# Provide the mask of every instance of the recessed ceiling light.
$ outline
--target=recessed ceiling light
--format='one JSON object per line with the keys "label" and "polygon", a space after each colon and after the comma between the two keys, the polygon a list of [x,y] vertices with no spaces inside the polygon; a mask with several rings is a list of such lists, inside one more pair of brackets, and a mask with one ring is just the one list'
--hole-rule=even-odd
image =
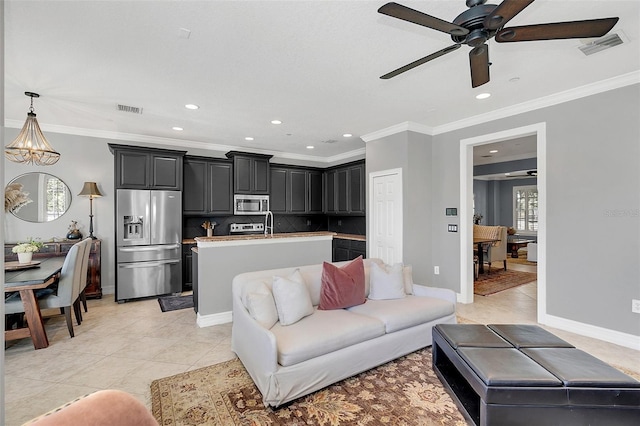
{"label": "recessed ceiling light", "polygon": [[489,153],[498,153],[498,150],[490,150]]}
{"label": "recessed ceiling light", "polygon": [[489,93],[481,93],[477,95],[476,94],[476,99],[480,99],[479,100],[488,98],[492,95]]}
{"label": "recessed ceiling light", "polygon": [[314,146],[310,145],[306,146],[307,149],[314,149]]}
{"label": "recessed ceiling light", "polygon": [[272,119],[271,124],[277,125],[282,124],[282,121],[280,120],[273,120]]}
{"label": "recessed ceiling light", "polygon": [[349,133],[345,133],[344,135],[343,133],[343,137],[348,138],[352,137],[353,135]]}
{"label": "recessed ceiling light", "polygon": [[177,131],[181,131],[185,130],[181,127],[175,126],[171,128],[174,130]]}
{"label": "recessed ceiling light", "polygon": [[245,137],[244,139],[247,141],[252,141],[255,139],[252,137]]}
{"label": "recessed ceiling light", "polygon": [[185,108],[193,110],[195,110],[199,109],[199,106],[194,104],[187,104],[186,103]]}

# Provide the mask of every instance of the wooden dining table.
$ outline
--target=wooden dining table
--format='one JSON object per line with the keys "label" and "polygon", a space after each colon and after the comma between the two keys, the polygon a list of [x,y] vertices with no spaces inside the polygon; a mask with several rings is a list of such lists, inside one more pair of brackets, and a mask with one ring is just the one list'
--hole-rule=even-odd
{"label": "wooden dining table", "polygon": [[483,264],[484,260],[483,258],[484,254],[482,249],[484,244],[491,244],[501,240],[498,239],[479,238],[473,237],[473,243],[477,248],[479,266],[478,273],[484,273],[484,266]]}
{"label": "wooden dining table", "polygon": [[35,290],[46,288],[56,282],[57,277],[61,270],[65,259],[64,257],[54,257],[43,259],[39,264],[27,269],[7,270],[9,266],[5,265],[5,270],[4,289],[5,293],[18,291],[24,307],[25,318],[29,327],[10,330],[5,330],[5,341],[31,337],[35,349],[47,348],[49,344],[40,308],[35,295]]}

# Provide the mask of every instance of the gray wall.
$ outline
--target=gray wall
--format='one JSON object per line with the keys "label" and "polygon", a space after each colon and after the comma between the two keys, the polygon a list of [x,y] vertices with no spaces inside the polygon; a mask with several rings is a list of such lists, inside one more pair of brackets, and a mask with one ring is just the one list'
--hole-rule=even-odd
{"label": "gray wall", "polygon": [[[4,159],[4,178],[6,182],[27,172],[45,172],[58,177],[70,188],[72,199],[70,209],[58,219],[44,223],[30,223],[17,218],[11,214],[7,214],[4,223],[4,236],[6,242],[17,242],[30,237],[39,238],[43,241],[49,241],[53,238],[65,238],[71,221],[75,220],[84,236],[89,235],[89,198],[76,196],[81,190],[85,181],[96,181],[104,197],[93,199],[94,234],[102,240],[101,251],[102,272],[101,281],[104,292],[114,293],[114,169],[113,156],[109,151],[107,143],[118,141],[87,137],[60,134],[44,131],[49,143],[62,155],[57,163],[50,166],[39,166],[19,164]],[[19,132],[19,129],[4,129],[5,141],[13,141]]]}
{"label": "gray wall", "polygon": [[[631,299],[640,299],[640,166],[640,84],[625,87],[529,112],[437,135],[433,139],[433,174],[446,184],[442,191],[436,185],[431,202],[435,212],[448,205],[457,206],[459,202],[459,162],[460,140],[546,121],[547,143],[547,314],[640,337],[640,321],[638,315],[631,312]],[[446,234],[438,217],[433,222],[434,263],[441,256],[447,258],[438,281],[444,286],[460,291],[459,260],[459,240]]]}
{"label": "gray wall", "polygon": [[[431,153],[432,149],[431,136],[424,135],[416,132],[408,132],[389,136],[375,141],[368,142],[366,148],[366,162],[367,188],[369,183],[368,179],[369,173],[398,168],[403,169],[403,260],[405,264],[413,266],[414,282],[427,285],[431,280],[432,262],[430,227],[432,212],[429,206],[429,201],[432,197],[432,184],[430,166],[432,162]],[[367,191],[367,203],[369,199]]]}

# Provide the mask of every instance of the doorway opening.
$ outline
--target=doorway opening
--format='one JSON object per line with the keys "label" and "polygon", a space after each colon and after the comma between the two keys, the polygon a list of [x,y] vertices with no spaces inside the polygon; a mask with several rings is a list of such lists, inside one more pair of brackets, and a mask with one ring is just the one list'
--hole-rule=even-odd
{"label": "doorway opening", "polygon": [[537,306],[537,321],[541,323],[546,315],[546,175],[546,123],[540,123],[536,124],[461,140],[460,145],[460,265],[461,287],[457,300],[462,303],[473,303],[474,297],[473,287],[474,283],[472,248],[473,236],[473,148],[476,146],[499,142],[522,137],[535,136],[536,140],[538,203],[538,231],[537,235],[538,251]]}

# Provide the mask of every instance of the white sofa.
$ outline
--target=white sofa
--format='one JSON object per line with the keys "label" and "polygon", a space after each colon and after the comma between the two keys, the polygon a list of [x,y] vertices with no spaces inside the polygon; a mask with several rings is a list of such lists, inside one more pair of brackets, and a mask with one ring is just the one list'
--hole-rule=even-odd
{"label": "white sofa", "polygon": [[[405,293],[413,293],[401,298],[389,300],[368,300],[363,304],[346,309],[318,310],[323,264],[306,266],[244,273],[234,277],[232,285],[233,305],[232,350],[237,354],[262,394],[264,404],[276,407],[334,383],[432,344],[432,327],[439,323],[456,323],[455,309],[456,295],[452,290],[417,285],[412,282],[411,267],[405,266],[403,272]],[[247,292],[263,283],[271,290],[274,276],[285,277],[294,273],[298,268],[309,291],[314,312],[291,325],[283,326],[279,321],[269,328],[256,321],[245,305]],[[383,263],[378,259],[364,259],[365,293],[369,295],[371,262]],[[340,266],[349,262],[339,262],[334,264]]]}

